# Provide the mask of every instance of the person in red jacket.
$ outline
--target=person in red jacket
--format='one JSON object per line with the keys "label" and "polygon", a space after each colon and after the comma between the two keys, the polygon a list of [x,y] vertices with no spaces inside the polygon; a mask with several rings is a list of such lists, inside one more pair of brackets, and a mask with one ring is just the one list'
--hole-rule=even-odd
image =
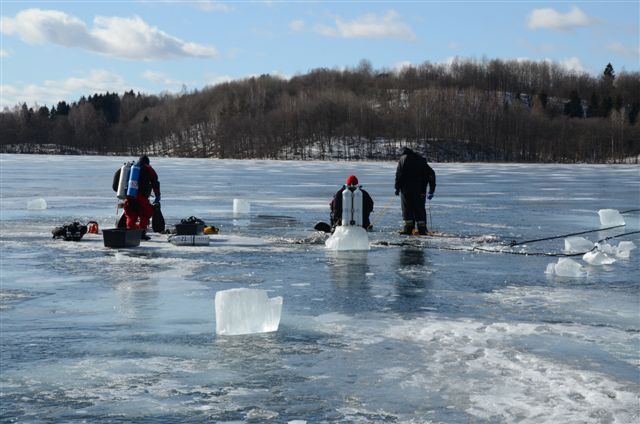
{"label": "person in red jacket", "polygon": [[124,206],[124,212],[126,216],[126,229],[140,229],[144,230],[142,238],[147,241],[151,238],[146,235],[146,231],[153,213],[153,207],[149,201],[149,196],[153,190],[154,196],[154,205],[159,204],[161,199],[160,186],[157,173],[150,165],[150,161],[147,155],[142,155],[136,164],[140,166],[140,172],[138,182],[138,192],[135,197],[129,196],[125,199]]}

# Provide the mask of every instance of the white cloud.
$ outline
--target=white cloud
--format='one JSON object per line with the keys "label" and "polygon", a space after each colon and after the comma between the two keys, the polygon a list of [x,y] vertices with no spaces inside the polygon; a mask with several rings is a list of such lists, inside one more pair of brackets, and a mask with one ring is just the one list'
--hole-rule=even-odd
{"label": "white cloud", "polygon": [[0,58],[9,57],[10,55],[9,51],[8,51],[4,49],[0,49]]}
{"label": "white cloud", "polygon": [[66,47],[80,48],[110,56],[136,60],[158,60],[179,57],[215,57],[218,53],[215,48],[181,40],[149,25],[139,17],[127,18],[98,16],[94,18],[94,26],[91,30],[80,20],[63,12],[52,10],[28,9],[20,12],[14,18],[2,17],[2,33],[9,35],[16,35],[27,43],[36,44],[52,43]]}
{"label": "white cloud", "polygon": [[319,25],[315,27],[316,32],[326,36],[346,38],[391,38],[409,40],[414,41],[416,37],[409,25],[401,21],[398,13],[392,10],[386,13],[383,17],[379,17],[374,14],[368,14],[351,21],[344,21],[339,18],[335,18],[335,27],[331,27],[323,25]]}
{"label": "white cloud", "polygon": [[640,56],[640,47],[630,47],[626,46],[619,42],[613,42],[606,47],[610,51],[625,57],[633,59],[638,59]]}
{"label": "white cloud", "polygon": [[62,80],[47,80],[40,84],[26,84],[21,86],[13,85],[4,85],[0,86],[1,107],[11,107],[17,104],[27,103],[29,105],[37,104],[41,105],[55,104],[63,100],[70,102],[77,100],[83,95],[108,92],[123,92],[132,89],[120,75],[104,70],[92,70],[88,75],[80,77],[72,77]]}
{"label": "white cloud", "polygon": [[289,29],[295,32],[299,32],[304,30],[305,28],[305,24],[303,20],[294,20],[289,23]]}
{"label": "white cloud", "polygon": [[535,9],[530,13],[527,19],[527,24],[530,29],[536,29],[569,30],[574,28],[590,26],[598,22],[597,20],[586,15],[581,9],[576,6],[572,6],[569,12],[563,14],[551,8]]}
{"label": "white cloud", "polygon": [[143,73],[143,77],[149,81],[158,84],[167,86],[180,85],[183,84],[176,80],[171,79],[165,74],[160,72],[148,70]]}
{"label": "white cloud", "polygon": [[448,48],[454,50],[459,48],[461,46],[456,42],[452,42],[454,41],[450,42],[449,41],[448,46],[447,44]]}
{"label": "white cloud", "polygon": [[588,72],[577,57],[572,57],[559,61],[559,65],[568,71],[578,73],[583,73]]}

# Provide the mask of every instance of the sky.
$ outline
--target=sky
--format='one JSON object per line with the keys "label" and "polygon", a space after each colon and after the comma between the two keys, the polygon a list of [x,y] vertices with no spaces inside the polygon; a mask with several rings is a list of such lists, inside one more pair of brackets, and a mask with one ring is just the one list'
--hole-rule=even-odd
{"label": "sky", "polygon": [[134,91],[151,94],[188,92],[229,81],[267,74],[288,78],[319,68],[355,68],[364,59],[369,61],[375,70],[395,71],[405,66],[426,63],[450,63],[454,58],[551,61],[571,70],[599,76],[610,61],[617,73],[640,71],[640,1],[630,1],[299,1],[133,0],[17,1],[0,0],[0,109],[26,103],[30,106],[51,106],[62,100],[72,102],[94,93]]}

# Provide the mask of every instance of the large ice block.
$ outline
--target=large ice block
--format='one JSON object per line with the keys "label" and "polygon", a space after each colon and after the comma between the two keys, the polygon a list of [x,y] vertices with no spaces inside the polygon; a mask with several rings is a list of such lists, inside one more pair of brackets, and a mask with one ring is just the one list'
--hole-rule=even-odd
{"label": "large ice block", "polygon": [[556,264],[552,263],[547,266],[545,273],[550,274],[554,274],[561,277],[569,277],[578,278],[587,276],[587,274],[579,263],[569,258],[560,258]]}
{"label": "large ice block", "polygon": [[568,253],[581,253],[589,251],[594,248],[594,243],[585,238],[581,237],[577,237],[569,237],[564,239],[564,251]]}
{"label": "large ice block", "polygon": [[612,209],[602,209],[598,211],[598,213],[600,218],[600,222],[602,227],[609,227],[616,226],[625,225],[624,219],[618,210]]}
{"label": "large ice block", "polygon": [[220,335],[236,335],[278,331],[283,301],[282,297],[268,298],[266,291],[257,289],[237,288],[216,292],[215,299],[216,333]]}
{"label": "large ice block", "polygon": [[244,199],[237,198],[233,199],[233,211],[234,215],[238,215],[249,214],[250,212],[250,205],[249,201],[245,199]]}
{"label": "large ice block", "polygon": [[333,234],[325,241],[325,248],[338,251],[357,250],[370,250],[368,234],[365,229],[359,226],[337,226]]}
{"label": "large ice block", "polygon": [[47,203],[45,199],[41,198],[39,198],[28,201],[27,205],[27,209],[30,210],[46,210],[47,208]]}

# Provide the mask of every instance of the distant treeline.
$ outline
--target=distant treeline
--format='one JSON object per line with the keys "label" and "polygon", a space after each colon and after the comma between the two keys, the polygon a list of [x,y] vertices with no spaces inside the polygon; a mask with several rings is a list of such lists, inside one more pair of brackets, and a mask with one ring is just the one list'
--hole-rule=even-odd
{"label": "distant treeline", "polygon": [[42,145],[58,145],[61,152],[88,152],[129,155],[146,154],[193,157],[246,158],[299,158],[388,159],[395,149],[384,147],[410,144],[437,153],[436,161],[472,160],[550,162],[597,162],[620,161],[640,155],[640,72],[617,73],[609,63],[598,76],[566,71],[558,65],[546,62],[492,60],[488,61],[457,60],[450,64],[425,64],[395,72],[374,70],[368,61],[362,60],[353,70],[317,69],[287,80],[268,75],[231,82],[177,95],[149,95],[132,92],[95,94],[71,104],[62,101],[51,107],[30,107],[25,104],[0,113],[0,151],[30,152]]}

